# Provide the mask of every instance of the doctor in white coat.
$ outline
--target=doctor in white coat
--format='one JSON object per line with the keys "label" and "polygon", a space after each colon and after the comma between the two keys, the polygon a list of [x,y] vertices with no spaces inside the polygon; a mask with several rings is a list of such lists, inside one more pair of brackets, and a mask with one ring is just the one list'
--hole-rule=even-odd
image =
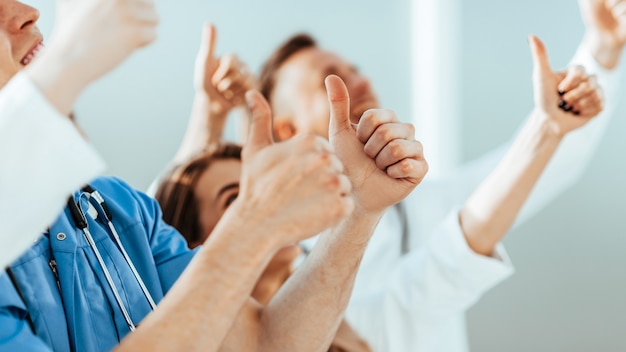
{"label": "doctor in white coat", "polygon": [[[557,87],[564,93],[553,105],[581,114],[573,104],[574,100],[586,107],[595,102],[580,94],[600,85],[605,91],[604,112],[584,126],[568,133],[546,138],[536,122],[541,120],[539,111],[545,102],[535,98],[536,108],[515,140],[462,167],[454,173],[435,179],[426,178],[423,185],[398,206],[388,211],[379,224],[364,256],[346,315],[348,320],[376,351],[432,351],[461,352],[469,350],[465,322],[465,311],[478,301],[482,295],[513,273],[513,266],[500,242],[510,228],[527,220],[578,180],[588,165],[617,105],[619,72],[616,68],[626,39],[626,16],[623,2],[596,0],[579,0],[587,31],[566,75],[545,71],[542,77],[557,77],[562,80]],[[253,85],[245,66],[231,57],[213,58],[213,38],[200,50],[196,67],[196,97],[188,129],[174,162],[180,162],[218,139],[229,110],[237,106],[237,96]],[[312,94],[302,94],[301,87],[309,83],[314,91],[326,72],[323,65],[330,60],[335,68],[342,65],[352,66],[336,56],[319,48],[312,42],[296,50],[274,70],[276,74],[260,82],[271,82],[268,97],[275,112],[275,136],[289,138],[290,133],[309,132],[325,133],[328,115],[314,116],[320,109],[308,100],[298,106],[298,99],[309,99]],[[353,98],[367,87],[366,80],[355,78]],[[359,99],[353,109],[355,115],[362,113],[365,99]],[[536,58],[542,54],[535,52],[535,67],[547,67],[547,62]],[[539,78],[535,77],[536,98],[541,95]],[[350,77],[344,77],[350,88]]]}

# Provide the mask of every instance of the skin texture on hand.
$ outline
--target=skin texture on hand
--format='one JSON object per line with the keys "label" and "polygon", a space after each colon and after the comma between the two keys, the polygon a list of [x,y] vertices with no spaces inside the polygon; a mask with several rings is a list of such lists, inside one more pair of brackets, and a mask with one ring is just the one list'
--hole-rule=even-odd
{"label": "skin texture on hand", "polygon": [[217,32],[215,26],[211,24],[205,24],[203,28],[202,42],[195,62],[194,84],[196,92],[205,94],[211,102],[211,113],[220,115],[226,113],[235,107],[245,105],[245,94],[248,90],[255,89],[258,85],[255,78],[244,63],[239,60],[236,55],[232,54],[221,57],[215,57],[215,49]]}
{"label": "skin texture on hand", "polygon": [[585,40],[596,60],[602,66],[607,69],[613,69],[619,62],[623,48],[626,43],[626,2],[619,0],[579,0],[579,4],[582,17],[586,27]]}
{"label": "skin texture on hand", "polygon": [[[554,137],[561,138],[569,132],[584,125],[602,110],[601,90],[595,81],[595,77],[588,77],[581,66],[575,66],[569,69],[566,74],[557,73],[552,70],[544,44],[536,36],[530,36],[529,41],[533,59],[533,73],[534,101],[536,109],[541,114],[548,117],[549,131],[554,133]],[[563,99],[559,96],[558,92],[565,92]],[[559,108],[564,105],[566,109]]]}
{"label": "skin texture on hand", "polygon": [[[361,138],[350,123],[349,97],[344,84],[337,76],[330,76],[326,82],[328,95],[331,105],[330,135],[337,154],[345,166],[345,171],[353,185],[352,193],[355,199],[355,209],[346,219],[322,234],[315,247],[305,261],[279,291],[266,307],[260,310],[247,306],[225,339],[224,351],[246,351],[251,350],[274,351],[327,351],[347,304],[357,270],[368,241],[385,209],[406,197],[425,175],[427,165],[421,152],[421,144],[414,140],[412,126],[399,123],[393,114],[387,110],[372,111],[362,118],[359,124],[363,130]],[[269,106],[253,106],[253,125],[261,123],[270,126],[270,121],[262,116],[269,115]],[[265,145],[271,142],[271,134],[257,134],[262,140],[256,144]],[[255,104],[267,104],[260,97],[255,98],[256,92],[248,97],[259,100]],[[393,165],[406,163],[412,167],[395,169]],[[302,151],[292,147],[292,152],[306,158]],[[395,151],[388,154],[387,147]]]}
{"label": "skin texture on hand", "polygon": [[414,127],[410,124],[400,123],[392,111],[380,109],[369,110],[364,113],[355,129],[350,122],[350,99],[346,86],[338,76],[330,75],[325,80],[331,111],[329,131],[329,139],[337,154],[344,164],[346,173],[353,184],[356,206],[365,212],[380,213],[390,206],[402,200],[421,182],[428,170],[428,164],[424,158],[421,143],[414,139]]}
{"label": "skin texture on hand", "polygon": [[51,41],[43,54],[26,68],[26,72],[52,104],[63,114],[68,115],[79,95],[86,86],[118,65],[136,50],[149,44],[156,38],[156,29],[158,18],[153,0],[58,0],[57,5],[57,18]]}
{"label": "skin texture on hand", "polygon": [[323,138],[312,135],[302,135],[285,142],[274,144],[271,129],[271,113],[269,105],[258,91],[250,91],[248,95],[248,102],[252,115],[249,138],[242,152],[242,172],[239,195],[232,207],[241,211],[244,219],[264,221],[267,234],[287,232],[292,235],[282,245],[287,245],[314,235],[337,223],[351,213],[354,206],[351,190],[351,183],[343,172],[343,165],[334,154],[331,146]]}
{"label": "skin texture on hand", "polygon": [[[323,251],[345,265],[333,266],[323,261],[316,262],[310,275],[296,274],[284,295],[272,300],[266,308],[252,301],[249,296],[264,267],[277,249],[316,234],[339,222],[352,212],[353,206],[350,181],[342,174],[343,166],[334,155],[328,142],[319,137],[305,136],[282,143],[274,144],[271,131],[271,110],[259,92],[249,92],[248,100],[253,117],[248,141],[242,154],[242,171],[240,195],[220,220],[200,251],[156,310],[147,317],[138,329],[119,346],[119,351],[132,349],[209,351],[224,350],[255,350],[274,351],[284,345],[321,351],[326,348],[335,332],[334,323],[340,320],[349,296],[349,289],[363,250],[358,250],[353,256],[340,240],[329,239],[338,246],[336,251]],[[327,300],[336,299],[330,289],[343,286],[348,287],[340,296],[344,305],[320,306],[313,304],[321,297]],[[366,216],[350,227],[350,231],[360,231],[373,220]],[[323,275],[327,280],[310,280],[311,275]],[[296,319],[296,324],[284,324],[291,319]],[[319,314],[311,318],[313,310]],[[340,249],[344,256],[337,254]],[[336,238],[346,238],[340,234]]]}
{"label": "skin texture on hand", "polygon": [[194,75],[194,87],[196,92],[189,121],[185,135],[173,161],[174,164],[182,163],[203,150],[219,143],[228,117],[231,111],[236,108],[244,105],[246,92],[257,87],[258,83],[253,74],[248,70],[247,66],[234,55],[227,55],[220,58],[215,56],[215,50],[217,31],[214,25],[208,23],[203,26],[202,37],[200,48],[196,57]]}
{"label": "skin texture on hand", "polygon": [[[496,246],[503,238],[512,225],[527,198],[565,135],[569,132],[584,125],[601,111],[602,107],[601,95],[598,86],[590,84],[591,80],[578,68],[569,70],[567,74],[554,73],[551,69],[545,47],[538,38],[531,36],[529,40],[534,63],[533,78],[535,109],[508,152],[497,167],[468,199],[459,213],[459,221],[469,246],[476,253],[489,256],[494,252]],[[570,99],[567,103],[579,109],[577,115],[572,108],[566,111],[559,105],[563,98]],[[567,92],[561,98],[559,90]]]}

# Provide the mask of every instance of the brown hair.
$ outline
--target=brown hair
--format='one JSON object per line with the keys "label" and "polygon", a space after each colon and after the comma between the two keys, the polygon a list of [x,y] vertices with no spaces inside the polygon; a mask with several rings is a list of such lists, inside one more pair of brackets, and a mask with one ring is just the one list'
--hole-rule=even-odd
{"label": "brown hair", "polygon": [[241,159],[242,147],[236,144],[223,142],[209,151],[205,151],[186,162],[172,168],[159,184],[155,197],[162,209],[164,221],[178,230],[185,238],[190,245],[201,241],[203,237],[202,230],[199,219],[199,206],[195,191],[196,187],[201,175],[209,168],[213,160],[220,159]]}
{"label": "brown hair", "polygon": [[317,46],[315,39],[310,35],[302,33],[293,36],[283,43],[269,58],[265,63],[262,68],[259,80],[260,80],[260,91],[265,98],[269,101],[271,101],[271,95],[275,87],[276,79],[276,74],[281,67],[291,56],[304,49]]}

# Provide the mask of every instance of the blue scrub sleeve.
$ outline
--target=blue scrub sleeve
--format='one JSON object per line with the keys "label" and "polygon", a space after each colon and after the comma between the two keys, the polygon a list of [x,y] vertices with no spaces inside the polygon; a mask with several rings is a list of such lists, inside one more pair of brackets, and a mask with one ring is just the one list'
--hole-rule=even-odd
{"label": "blue scrub sleeve", "polygon": [[9,288],[14,287],[5,272],[0,277],[0,285],[3,289],[0,292],[0,296],[2,296],[2,300],[8,303],[0,308],[0,351],[5,352],[22,351],[27,352],[34,351],[41,352],[39,351],[51,352],[52,350],[40,339],[34,335],[26,319],[26,311],[22,301],[16,291]]}
{"label": "blue scrub sleeve", "polygon": [[151,197],[139,191],[135,191],[134,195],[142,208],[140,213],[144,215],[144,225],[149,235],[149,242],[164,293],[167,293],[191,261],[200,248],[189,249],[186,241],[182,235],[173,227],[165,223],[162,219],[162,211],[157,201]]}

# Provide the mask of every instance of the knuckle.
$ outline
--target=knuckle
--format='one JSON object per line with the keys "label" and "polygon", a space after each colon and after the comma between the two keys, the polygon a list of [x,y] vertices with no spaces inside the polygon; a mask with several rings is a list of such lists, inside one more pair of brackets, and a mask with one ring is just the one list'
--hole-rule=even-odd
{"label": "knuckle", "polygon": [[330,175],[327,180],[326,183],[327,186],[330,191],[335,191],[339,189],[341,185],[342,181],[339,175]]}
{"label": "knuckle", "polygon": [[327,168],[333,165],[332,154],[328,153],[329,152],[325,152],[317,155],[316,160],[316,166]]}
{"label": "knuckle", "polygon": [[397,121],[398,119],[396,114],[394,110],[388,109],[383,109],[382,111],[388,116],[391,121]]}
{"label": "knuckle", "polygon": [[379,126],[375,133],[377,137],[384,141],[388,141],[392,139],[393,137],[393,132],[390,126],[386,125]]}
{"label": "knuckle", "polygon": [[581,91],[586,91],[591,90],[591,86],[588,81],[587,81],[580,83],[578,87]]}
{"label": "knuckle", "polygon": [[395,158],[400,157],[404,154],[404,148],[402,144],[398,141],[393,141],[389,143],[390,151],[391,156]]}
{"label": "knuckle", "polygon": [[415,166],[410,161],[405,159],[406,160],[402,160],[400,164],[401,171],[405,174],[410,174],[415,170]]}
{"label": "knuckle", "polygon": [[414,125],[410,123],[406,123],[405,126],[407,127],[405,127],[411,136],[414,136],[416,131],[416,129]]}

